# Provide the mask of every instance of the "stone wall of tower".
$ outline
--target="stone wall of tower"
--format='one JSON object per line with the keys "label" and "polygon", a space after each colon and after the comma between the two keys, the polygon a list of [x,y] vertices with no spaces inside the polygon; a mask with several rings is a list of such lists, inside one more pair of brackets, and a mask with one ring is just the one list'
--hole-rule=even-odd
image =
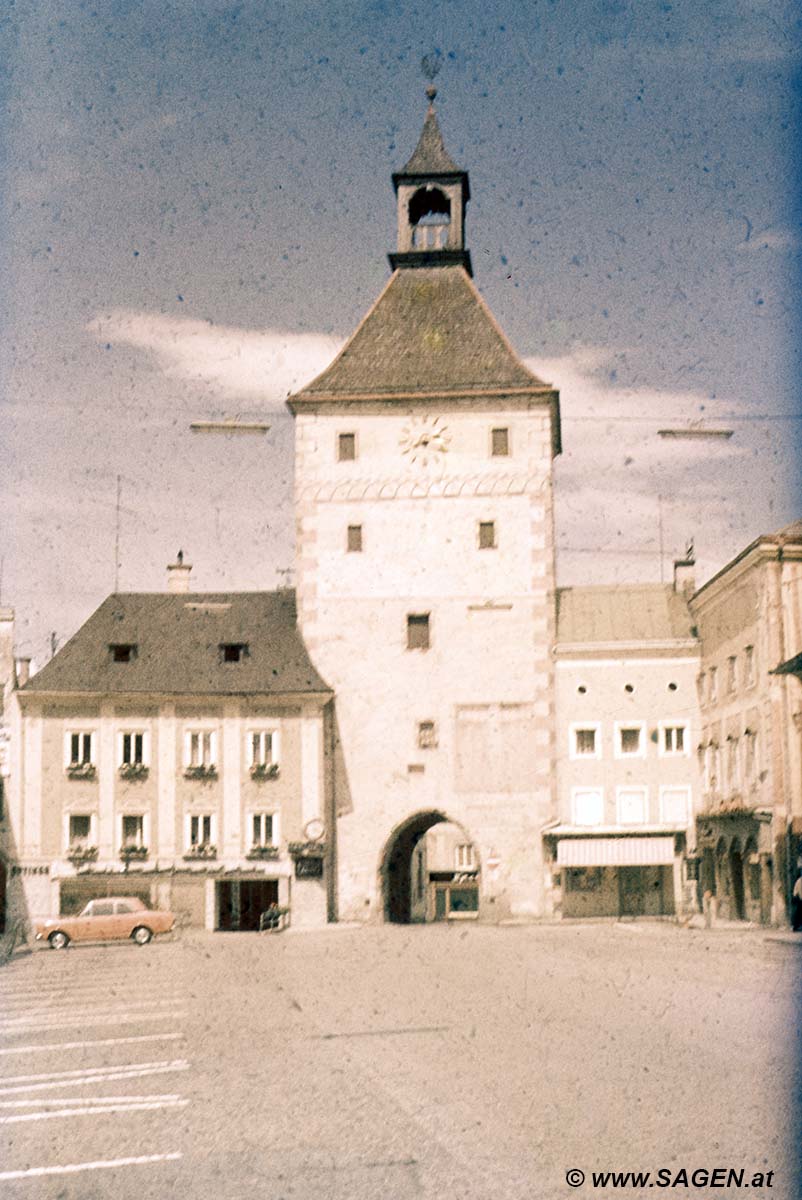
{"label": "stone wall of tower", "polygon": [[[296,415],[297,595],[301,630],[316,667],[335,690],[340,750],[336,778],[339,916],[343,919],[370,919],[382,915],[382,862],[393,831],[417,812],[434,811],[461,825],[476,847],[481,868],[482,916],[489,919],[548,912],[547,881],[542,859],[541,828],[552,818],[554,577],[551,472],[552,438],[550,409],[530,399],[502,398],[437,405],[425,402],[322,405]],[[447,450],[423,466],[403,451],[419,422],[435,413],[447,430]],[[430,613],[431,648],[408,650],[406,615]],[[510,430],[510,456],[490,456],[491,429],[502,426]],[[337,461],[337,438],[342,432],[356,433],[357,457],[353,462]],[[479,549],[479,522],[495,522],[497,547]],[[421,748],[417,726],[434,721],[437,747]],[[348,552],[348,525],[362,526],[362,552]]]}

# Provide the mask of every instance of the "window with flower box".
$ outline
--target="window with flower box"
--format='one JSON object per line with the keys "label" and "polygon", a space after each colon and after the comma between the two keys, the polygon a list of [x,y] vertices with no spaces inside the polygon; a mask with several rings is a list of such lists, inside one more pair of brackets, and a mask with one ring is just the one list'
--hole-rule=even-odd
{"label": "window with flower box", "polygon": [[95,817],[93,813],[85,812],[71,812],[66,814],[65,825],[65,840],[68,856],[91,859],[97,856],[95,829]]}
{"label": "window with flower box", "polygon": [[247,763],[251,776],[255,779],[276,778],[279,773],[279,732],[274,729],[253,729],[248,731],[247,738]]}
{"label": "window with flower box", "polygon": [[188,777],[212,777],[216,775],[217,761],[217,732],[213,729],[189,729],[185,732],[184,753],[184,761],[185,773]]}
{"label": "window with flower box", "polygon": [[68,775],[73,777],[88,778],[94,777],[96,764],[96,732],[91,730],[69,730],[65,738],[65,765]]}
{"label": "window with flower box", "polygon": [[185,857],[216,858],[216,821],[214,813],[187,813],[186,824],[186,852]]}
{"label": "window with flower box", "polygon": [[120,818],[120,854],[123,859],[144,859],[147,855],[148,837],[148,821],[147,814],[141,813],[125,813]]}

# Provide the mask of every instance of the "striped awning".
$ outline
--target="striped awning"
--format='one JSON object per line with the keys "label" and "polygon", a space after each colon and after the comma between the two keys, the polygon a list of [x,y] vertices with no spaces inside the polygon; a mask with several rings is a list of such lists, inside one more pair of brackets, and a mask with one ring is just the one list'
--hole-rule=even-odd
{"label": "striped awning", "polygon": [[584,838],[560,839],[557,843],[557,865],[571,867],[672,865],[674,858],[674,837],[648,837]]}

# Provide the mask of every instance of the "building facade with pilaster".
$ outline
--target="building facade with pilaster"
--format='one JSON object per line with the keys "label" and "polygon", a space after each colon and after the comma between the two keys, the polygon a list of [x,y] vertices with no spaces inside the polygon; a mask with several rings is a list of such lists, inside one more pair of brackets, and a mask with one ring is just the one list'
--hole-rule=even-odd
{"label": "building facade with pilaster", "polygon": [[[270,904],[288,905],[297,926],[322,926],[331,914],[325,739],[328,735],[331,692],[310,663],[297,629],[292,592],[200,594],[176,589],[167,593],[112,595],[39,673],[15,693],[17,753],[9,806],[17,844],[17,865],[27,918],[75,911],[95,895],[135,895],[206,929],[254,929]],[[174,564],[173,586],[186,587],[189,567]]]}

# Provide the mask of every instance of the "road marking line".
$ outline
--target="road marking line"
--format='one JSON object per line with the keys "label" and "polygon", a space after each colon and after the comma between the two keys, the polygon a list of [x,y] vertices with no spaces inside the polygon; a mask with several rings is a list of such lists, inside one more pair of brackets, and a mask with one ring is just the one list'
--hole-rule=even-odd
{"label": "road marking line", "polygon": [[178,1064],[186,1064],[186,1059],[178,1060],[156,1060],[148,1062],[136,1062],[128,1064],[108,1064],[69,1070],[4,1077],[0,1079],[2,1083],[16,1084],[28,1082],[33,1083],[44,1081],[64,1079],[71,1079],[110,1072],[124,1072],[148,1068],[172,1066]]}
{"label": "road marking line", "polygon": [[451,1027],[441,1026],[433,1027],[420,1027],[389,1029],[368,1030],[319,1034],[310,1035],[311,1040],[330,1040],[346,1038],[378,1036],[390,1036],[448,1032]]}
{"label": "road marking line", "polygon": [[185,1070],[189,1069],[189,1064],[185,1062],[174,1065],[150,1068],[145,1070],[128,1071],[117,1073],[95,1073],[78,1079],[56,1080],[45,1083],[26,1084],[21,1086],[0,1088],[0,1095],[6,1095],[65,1087],[77,1087],[112,1081],[133,1079]]}
{"label": "road marking line", "polygon": [[95,1046],[102,1046],[122,1044],[129,1044],[160,1040],[180,1040],[185,1039],[186,1035],[180,1032],[169,1032],[118,1038],[112,1038],[55,1043],[46,1043],[15,1047],[0,1048],[0,1056],[14,1054],[32,1053],[58,1049],[74,1049]]}
{"label": "road marking line", "polygon": [[[81,1105],[138,1103],[163,1100],[176,1101],[183,1098],[178,1094],[136,1094],[127,1096],[80,1097]],[[25,1100],[0,1101],[0,1109],[7,1109],[31,1107],[64,1106],[65,1098],[51,1099],[38,1097],[33,1099]]]}
{"label": "road marking line", "polygon": [[[137,1013],[141,1011],[167,1007],[176,1004],[176,1000],[156,1000],[140,1003],[128,1003],[99,1005],[92,1008],[92,1015],[102,1017],[124,1013]],[[16,1016],[3,1020],[2,1024],[4,1028],[10,1029],[16,1025],[26,1023],[39,1018],[51,1019],[69,1016],[75,1012],[75,1004],[71,1003],[60,1008],[27,1008],[22,1016]]]}
{"label": "road marking line", "polygon": [[110,1016],[99,1019],[89,1019],[89,1015],[71,1020],[54,1022],[40,1021],[31,1021],[18,1025],[11,1029],[6,1029],[0,1022],[0,1035],[7,1037],[31,1029],[35,1029],[43,1031],[80,1027],[91,1028],[106,1025],[127,1024],[172,1019],[184,1019],[189,1015],[184,1011],[177,1011],[167,1010],[163,1013],[139,1014]]}
{"label": "road marking line", "polygon": [[141,1165],[169,1161],[175,1161],[182,1158],[182,1152],[171,1152],[171,1153],[89,1162],[56,1166],[28,1168],[23,1170],[0,1172],[0,1181],[54,1175],[75,1173],[89,1170],[110,1169],[126,1166]]}
{"label": "road marking line", "polygon": [[0,1115],[0,1125],[19,1123],[75,1116],[119,1112],[147,1111],[168,1108],[185,1107],[190,1102],[184,1098],[180,1100],[153,1103],[113,1105],[67,1108],[51,1112],[17,1115],[6,1117]]}

